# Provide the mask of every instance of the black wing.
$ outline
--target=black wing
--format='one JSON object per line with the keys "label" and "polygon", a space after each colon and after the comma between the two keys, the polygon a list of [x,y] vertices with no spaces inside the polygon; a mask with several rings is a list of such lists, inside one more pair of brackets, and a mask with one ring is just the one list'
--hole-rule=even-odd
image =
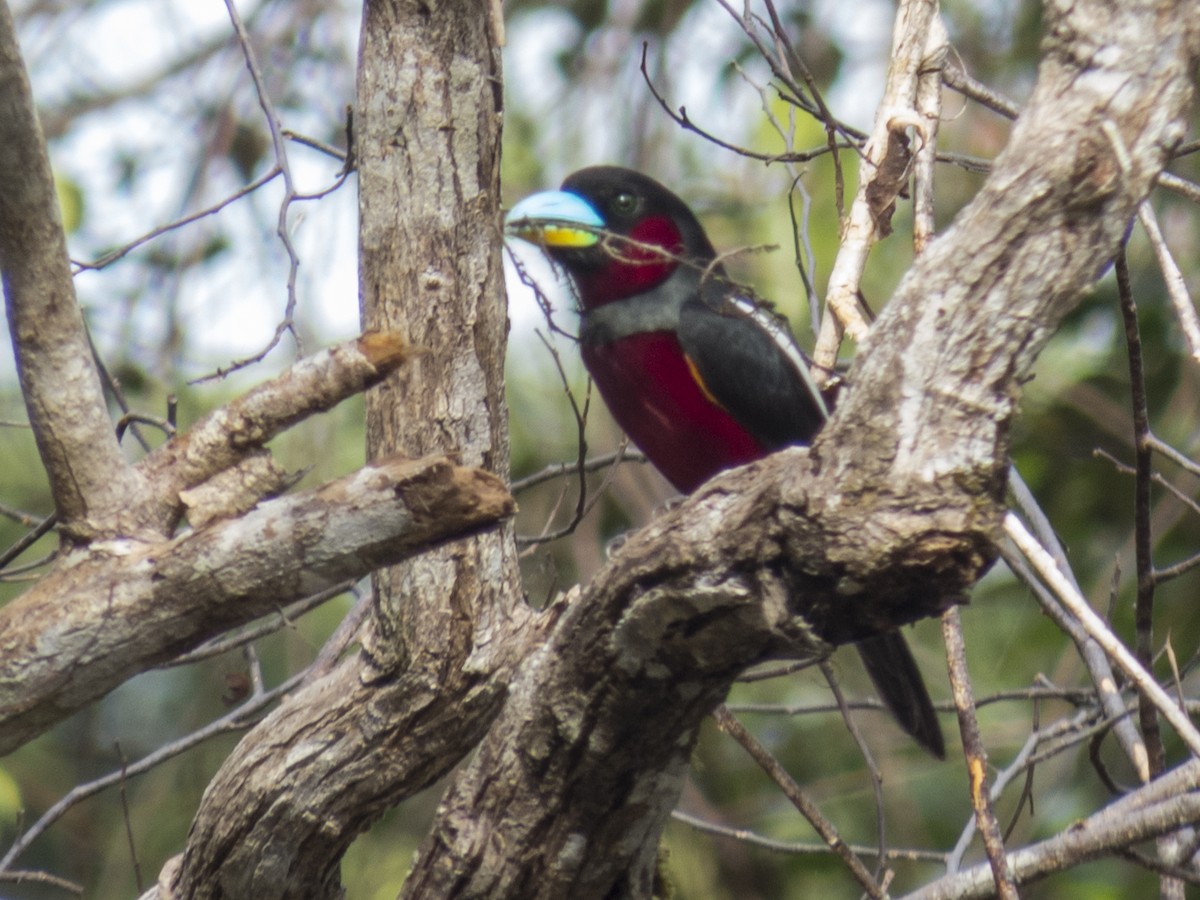
{"label": "black wing", "polygon": [[[711,297],[686,302],[680,312],[679,340],[709,394],[760,441],[772,451],[788,444],[809,444],[825,422],[829,412],[808,370],[808,364],[781,318],[737,295]],[[945,750],[941,729],[926,686],[901,632],[889,630],[855,645],[882,700],[904,730],[935,757],[944,758]]]}
{"label": "black wing", "polygon": [[808,371],[807,361],[797,347],[785,322],[774,314],[735,294],[714,297],[690,300],[681,308],[678,332],[681,345],[710,396],[771,451],[789,445],[810,443],[827,419],[826,407]]}

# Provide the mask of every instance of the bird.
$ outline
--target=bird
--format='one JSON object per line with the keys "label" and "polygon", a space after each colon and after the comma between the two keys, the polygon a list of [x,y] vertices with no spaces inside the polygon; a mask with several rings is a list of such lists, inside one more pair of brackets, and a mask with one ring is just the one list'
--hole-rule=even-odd
{"label": "bird", "polygon": [[[829,416],[829,409],[784,318],[730,280],[699,219],[683,200],[650,176],[619,166],[590,166],[567,176],[560,190],[535,193],[514,204],[505,219],[505,233],[540,247],[571,279],[580,312],[579,345],[583,364],[617,424],[677,491],[688,495],[718,472],[755,461],[786,446],[810,444]],[[901,632],[892,629],[854,644],[880,697],[901,727],[935,757],[945,758],[944,738],[923,677]]]}

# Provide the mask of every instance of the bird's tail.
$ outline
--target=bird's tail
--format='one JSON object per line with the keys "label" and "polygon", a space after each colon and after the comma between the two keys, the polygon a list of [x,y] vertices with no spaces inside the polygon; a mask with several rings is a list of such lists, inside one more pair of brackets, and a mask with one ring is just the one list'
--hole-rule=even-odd
{"label": "bird's tail", "polygon": [[902,728],[924,748],[941,760],[945,755],[944,738],[925,683],[904,637],[899,631],[888,631],[859,642],[855,646],[880,698]]}

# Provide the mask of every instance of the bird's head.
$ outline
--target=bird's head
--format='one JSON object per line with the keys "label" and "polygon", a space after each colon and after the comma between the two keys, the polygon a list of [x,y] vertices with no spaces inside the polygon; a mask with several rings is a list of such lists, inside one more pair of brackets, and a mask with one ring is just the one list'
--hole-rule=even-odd
{"label": "bird's head", "polygon": [[569,272],[576,284],[584,310],[641,294],[662,284],[683,265],[700,273],[716,258],[714,250],[697,219],[685,203],[658,182],[635,171],[619,167],[600,166],[583,169],[567,177],[560,190],[534,194],[515,205],[506,218],[506,232],[537,245]]}

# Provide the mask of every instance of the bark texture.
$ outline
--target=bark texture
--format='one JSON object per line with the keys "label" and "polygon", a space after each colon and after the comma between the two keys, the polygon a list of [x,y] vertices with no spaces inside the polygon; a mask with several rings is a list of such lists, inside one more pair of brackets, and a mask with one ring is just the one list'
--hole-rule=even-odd
{"label": "bark texture", "polygon": [[[363,637],[363,650],[328,678],[295,697],[248,735],[214,781],[195,820],[182,863],[164,871],[159,894],[193,898],[330,898],[339,896],[338,864],[349,842],[387,808],[444,775],[477,744],[504,699],[507,680],[540,635],[520,591],[510,528],[471,538],[377,576],[374,617]],[[404,333],[428,354],[368,394],[368,455],[454,453],[465,462],[507,477],[509,452],[503,372],[507,322],[499,248],[500,55],[489,3],[467,0],[431,7],[424,3],[371,0],[364,9],[355,128],[360,191],[360,275],[365,327]]]}

